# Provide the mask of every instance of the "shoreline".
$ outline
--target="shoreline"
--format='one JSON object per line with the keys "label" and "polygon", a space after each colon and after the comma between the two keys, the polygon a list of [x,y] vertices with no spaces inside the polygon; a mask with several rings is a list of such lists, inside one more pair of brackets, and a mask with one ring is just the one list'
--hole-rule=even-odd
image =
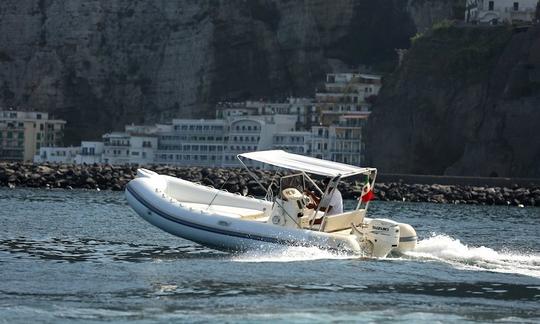
{"label": "shoreline", "polygon": [[[375,200],[443,203],[460,204],[532,206],[540,207],[540,185],[532,183],[528,185],[520,185],[516,183],[508,186],[478,186],[455,184],[404,183],[401,179],[390,182],[377,182],[375,186]],[[135,177],[138,166],[39,164],[0,162],[0,187],[50,188],[104,190],[122,191],[129,181]],[[242,193],[247,191],[247,195],[264,196],[264,192],[256,182],[250,178],[245,169],[232,168],[181,167],[157,165],[151,165],[146,167],[161,174],[165,174],[232,192]],[[360,183],[344,182],[339,187],[344,199],[355,199],[362,188]],[[267,187],[271,178],[276,175],[275,171],[260,170],[254,172],[263,179],[262,184]],[[386,180],[383,174],[380,180]],[[279,171],[278,175],[285,174]]]}

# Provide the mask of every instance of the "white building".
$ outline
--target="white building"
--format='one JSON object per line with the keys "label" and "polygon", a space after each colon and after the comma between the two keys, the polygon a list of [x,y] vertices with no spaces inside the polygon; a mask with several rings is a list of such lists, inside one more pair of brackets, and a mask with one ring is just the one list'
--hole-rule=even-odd
{"label": "white building", "polygon": [[295,131],[291,132],[281,132],[277,133],[273,136],[273,140],[272,149],[280,149],[292,153],[304,155],[308,155],[310,153],[312,132],[308,131]]}
{"label": "white building", "polygon": [[355,165],[361,165],[363,158],[364,145],[363,140],[363,129],[367,121],[367,116],[353,114],[351,115],[344,115],[340,117],[338,122],[328,126],[313,126],[312,131],[310,155],[314,157]]}
{"label": "white building", "polygon": [[130,135],[129,145],[129,163],[132,164],[142,165],[146,165],[154,163],[155,157],[155,152],[158,147],[158,137],[154,135],[136,134],[138,135]]}
{"label": "white building", "polygon": [[156,154],[155,162],[162,164],[212,166],[222,166],[224,146],[227,141],[227,124],[225,120],[221,119],[208,120],[202,119],[173,119],[170,129],[157,133],[159,144]]}
{"label": "white building", "polygon": [[274,134],[285,131],[294,131],[297,118],[293,115],[248,115],[232,113],[223,119],[213,119],[209,120],[203,119],[173,119],[170,131],[158,132],[159,145],[155,157],[155,163],[191,166],[238,166],[236,155],[241,153],[272,148]]}
{"label": "white building", "polygon": [[155,159],[155,152],[158,147],[158,136],[151,134],[132,134],[125,132],[114,132],[103,135],[103,149],[102,162],[108,164],[131,164],[144,165],[154,163]]}
{"label": "white building", "polygon": [[129,152],[130,144],[130,136],[128,133],[120,132],[113,132],[102,135],[104,148],[103,153],[102,162],[106,164],[128,164],[130,161],[130,156]]}
{"label": "white building", "polygon": [[34,163],[46,163],[44,162],[63,164],[75,164],[77,155],[80,151],[80,147],[41,147],[38,154],[34,156]]}
{"label": "white building", "polygon": [[465,21],[473,23],[490,23],[505,22],[509,23],[516,22],[532,22],[535,18],[535,14],[538,1],[539,0],[467,0],[465,15]]}
{"label": "white building", "polygon": [[316,101],[315,106],[317,114],[317,124],[329,125],[337,121],[342,114],[369,114],[370,108],[375,97],[377,96],[382,84],[382,80],[381,76],[377,75],[357,73],[331,73],[326,75],[326,81],[324,89],[316,92]]}
{"label": "white building", "polygon": [[219,103],[216,107],[216,118],[229,118],[245,116],[268,115],[292,115],[296,116],[296,129],[309,129],[310,125],[317,120],[311,116],[315,114],[314,100],[310,98],[297,98],[291,97],[282,102],[255,101],[235,102],[229,102]]}
{"label": "white building", "polygon": [[102,142],[90,141],[82,141],[81,143],[80,152],[76,155],[75,160],[75,164],[87,164],[102,163],[102,157],[104,150],[104,146]]}

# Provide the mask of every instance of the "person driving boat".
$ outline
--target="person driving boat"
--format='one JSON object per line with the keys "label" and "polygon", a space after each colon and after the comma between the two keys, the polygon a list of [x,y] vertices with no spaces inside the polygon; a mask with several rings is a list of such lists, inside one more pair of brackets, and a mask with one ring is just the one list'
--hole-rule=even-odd
{"label": "person driving boat", "polygon": [[[324,212],[325,210],[327,216],[339,214],[343,213],[343,199],[341,193],[336,186],[324,199],[323,203],[321,205],[321,198],[317,196],[314,192],[306,190],[305,193],[311,200],[306,206],[307,208],[316,209],[320,206],[319,210]],[[323,181],[323,185],[327,187],[331,179],[326,177]],[[328,201],[327,203],[324,201]]]}

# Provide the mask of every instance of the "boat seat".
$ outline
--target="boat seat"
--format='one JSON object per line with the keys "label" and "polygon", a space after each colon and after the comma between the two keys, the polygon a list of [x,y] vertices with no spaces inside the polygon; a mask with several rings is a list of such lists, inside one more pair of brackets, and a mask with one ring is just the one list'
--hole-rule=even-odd
{"label": "boat seat", "polygon": [[362,223],[364,218],[365,213],[365,209],[361,209],[334,215],[326,216],[322,224],[324,232],[334,232],[346,229],[351,227],[351,223],[358,225]]}
{"label": "boat seat", "polygon": [[252,209],[244,208],[222,205],[212,205],[197,203],[181,203],[186,207],[205,211],[215,213],[220,215],[234,218],[251,219],[256,220],[254,219],[262,218],[265,216],[264,212],[258,210]]}

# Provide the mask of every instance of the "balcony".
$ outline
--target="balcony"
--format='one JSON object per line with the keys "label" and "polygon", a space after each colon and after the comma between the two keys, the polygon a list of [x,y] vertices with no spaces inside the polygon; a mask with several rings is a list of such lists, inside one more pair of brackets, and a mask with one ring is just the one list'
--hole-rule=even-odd
{"label": "balcony", "polygon": [[129,148],[130,145],[128,141],[128,143],[108,142],[104,142],[104,146],[112,148]]}

